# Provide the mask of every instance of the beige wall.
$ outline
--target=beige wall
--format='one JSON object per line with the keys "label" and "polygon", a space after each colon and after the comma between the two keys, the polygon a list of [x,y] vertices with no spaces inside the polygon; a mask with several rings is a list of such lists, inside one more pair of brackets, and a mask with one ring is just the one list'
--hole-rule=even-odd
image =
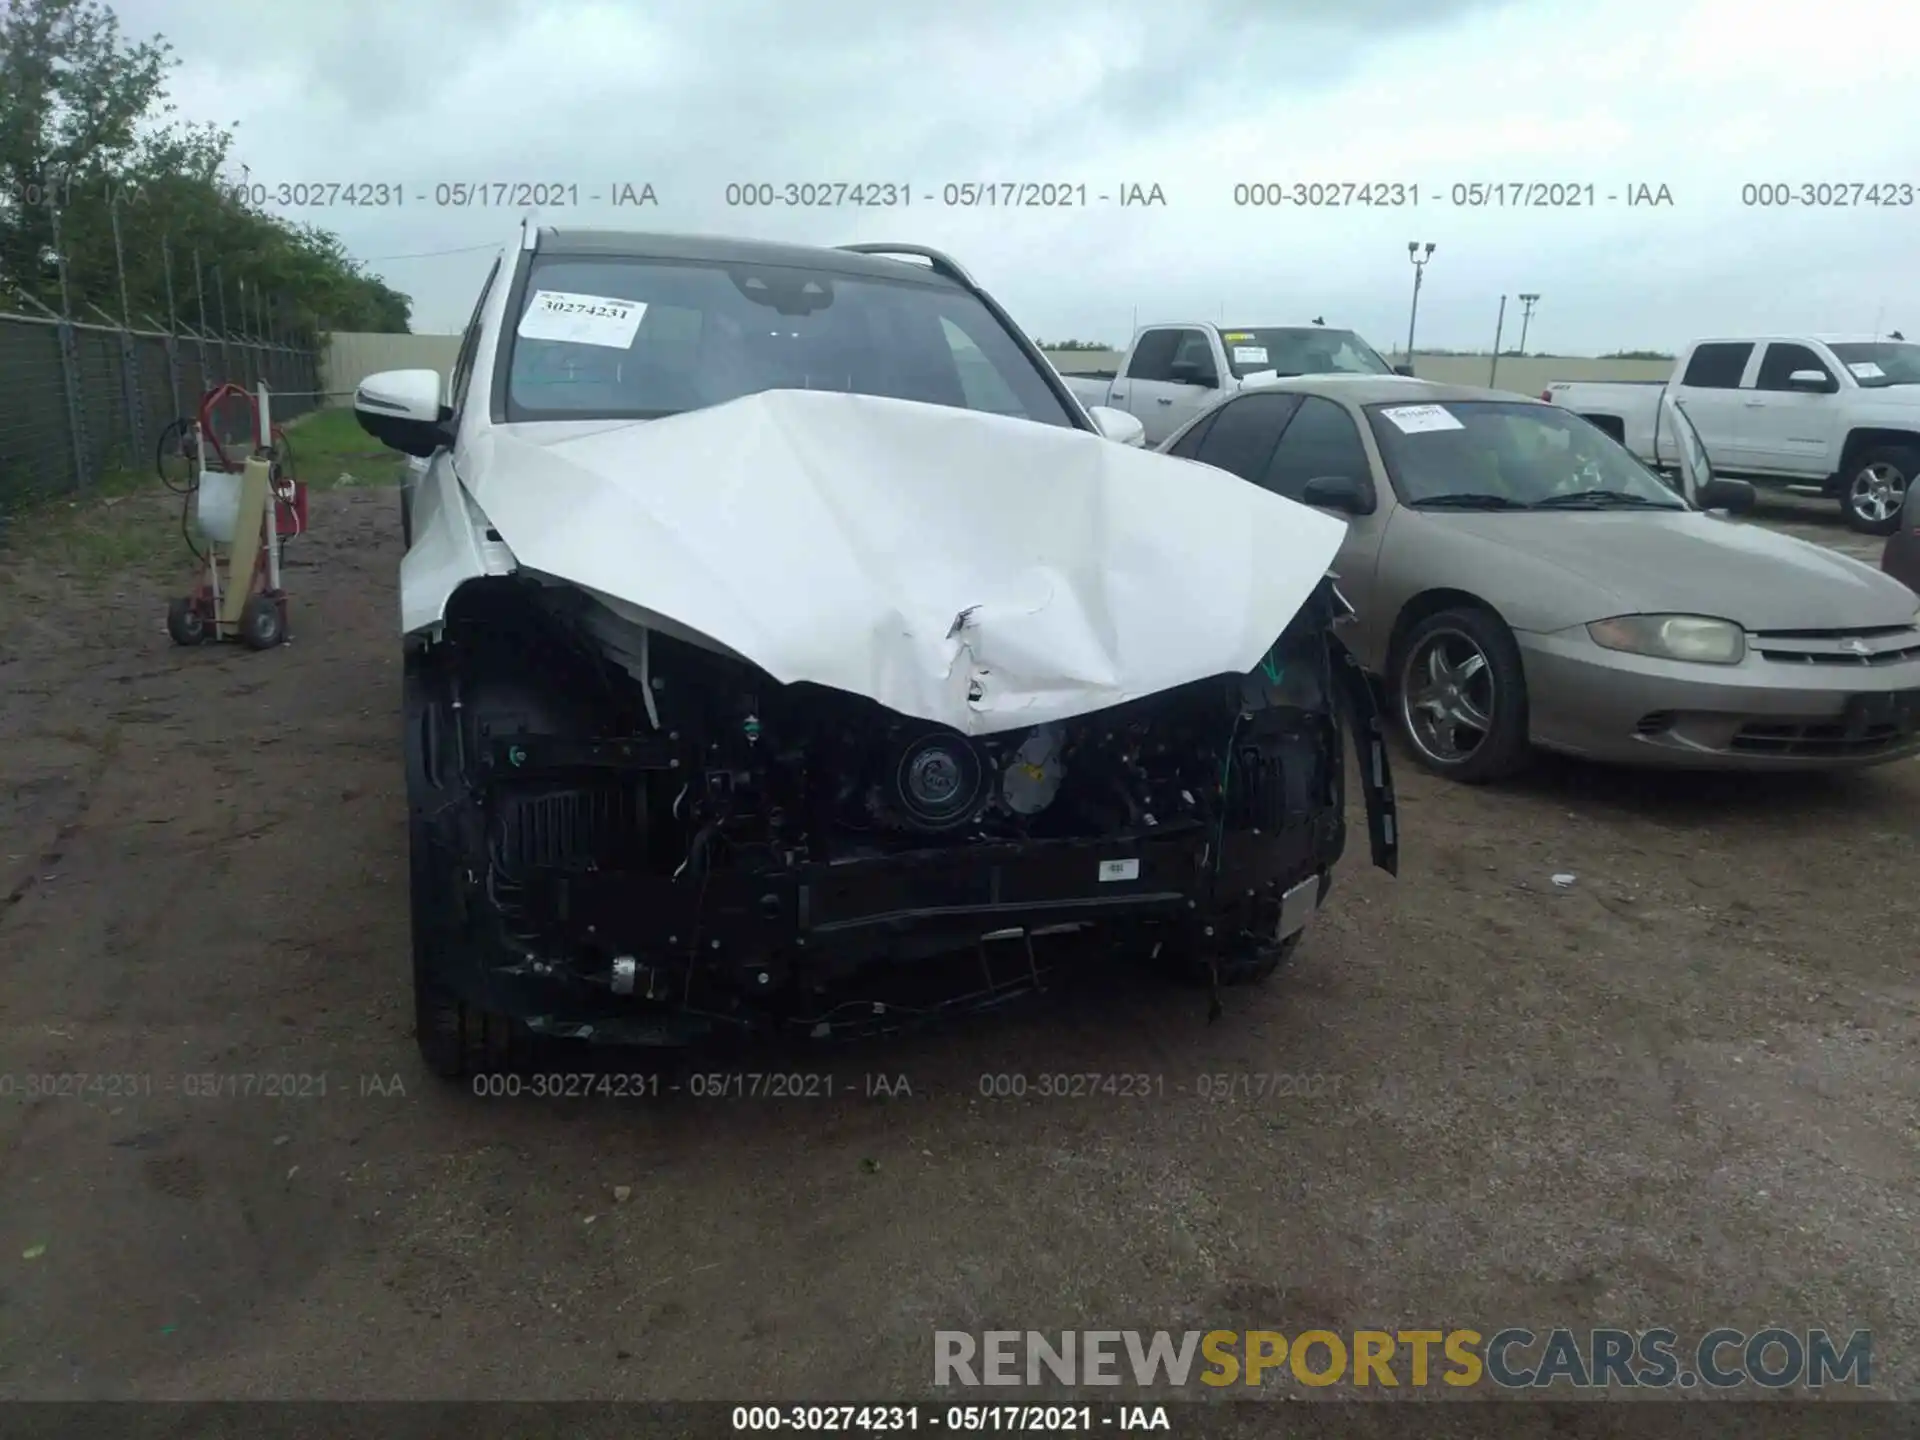
{"label": "beige wall", "polygon": [[[326,357],[323,388],[334,393],[334,403],[345,403],[354,387],[367,375],[388,369],[435,368],[445,377],[452,368],[459,343],[458,335],[396,335],[335,332]],[[1536,395],[1554,380],[1664,380],[1671,371],[1671,362],[1574,358],[1501,358],[1494,380],[1498,388]],[[1419,377],[1451,383],[1487,385],[1490,357],[1418,355],[1414,366]],[[1067,374],[1116,369],[1122,355],[1112,351],[1048,352],[1058,369]]]}
{"label": "beige wall", "polygon": [[430,368],[440,372],[443,382],[452,370],[460,341],[459,335],[395,334],[332,332],[323,362],[322,388],[329,393],[329,404],[350,404],[352,390],[368,375],[391,369]]}

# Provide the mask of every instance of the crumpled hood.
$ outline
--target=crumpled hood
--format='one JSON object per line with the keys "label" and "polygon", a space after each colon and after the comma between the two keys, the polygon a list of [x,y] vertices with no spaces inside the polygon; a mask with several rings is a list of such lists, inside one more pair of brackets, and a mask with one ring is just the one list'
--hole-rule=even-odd
{"label": "crumpled hood", "polygon": [[783,683],[808,681],[864,695],[896,711],[979,735],[1082,715],[1204,677],[1252,670],[1329,569],[1346,525],[1209,467],[1116,444],[1087,432],[913,402],[837,393],[773,390],[667,419],[596,426],[500,426],[481,433],[462,467],[476,501],[522,567],[596,592],[642,623],[661,619],[748,659]]}

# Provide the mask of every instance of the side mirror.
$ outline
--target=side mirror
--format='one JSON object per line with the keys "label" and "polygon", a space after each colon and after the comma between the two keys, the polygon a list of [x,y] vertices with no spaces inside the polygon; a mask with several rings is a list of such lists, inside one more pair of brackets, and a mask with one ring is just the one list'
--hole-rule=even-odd
{"label": "side mirror", "polygon": [[1791,390],[1803,392],[1824,393],[1837,389],[1837,383],[1822,370],[1797,370],[1788,375],[1788,385]]}
{"label": "side mirror", "polygon": [[441,376],[431,368],[379,372],[362,380],[353,397],[356,419],[369,435],[401,453],[426,458],[451,442],[451,408],[441,403]]}
{"label": "side mirror", "polygon": [[1347,476],[1323,476],[1309,479],[1301,491],[1301,503],[1311,506],[1337,510],[1356,515],[1368,513],[1371,509],[1371,496],[1359,481]]}
{"label": "side mirror", "polygon": [[1696,505],[1702,510],[1723,510],[1733,515],[1745,514],[1753,509],[1757,498],[1755,487],[1747,481],[1715,477],[1700,487],[1694,497]]}
{"label": "side mirror", "polygon": [[1394,373],[1401,376],[1409,377],[1413,377],[1415,373],[1413,366],[1409,363],[1396,364],[1392,368]]}
{"label": "side mirror", "polygon": [[1099,433],[1107,440],[1133,447],[1145,447],[1145,426],[1139,419],[1128,412],[1107,406],[1090,406],[1088,412]]}
{"label": "side mirror", "polygon": [[1170,366],[1170,374],[1175,383],[1187,384],[1209,389],[1218,388],[1218,378],[1211,368],[1189,363],[1180,363]]}

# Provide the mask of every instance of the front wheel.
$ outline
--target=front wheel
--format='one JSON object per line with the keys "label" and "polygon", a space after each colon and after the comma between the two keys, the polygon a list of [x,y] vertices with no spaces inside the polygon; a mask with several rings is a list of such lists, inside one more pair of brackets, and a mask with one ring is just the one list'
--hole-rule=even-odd
{"label": "front wheel", "polygon": [[1392,672],[1396,719],[1416,759],[1425,769],[1463,783],[1478,784],[1506,778],[1524,768],[1530,756],[1525,678],[1518,648],[1505,624],[1485,609],[1463,608],[1441,612],[1418,621],[1399,646]]}
{"label": "front wheel", "polygon": [[450,980],[450,973],[469,963],[469,939],[457,890],[462,865],[447,836],[436,833],[434,813],[446,811],[460,778],[441,774],[446,757],[435,753],[447,734],[448,712],[440,687],[414,656],[403,662],[403,756],[408,805],[408,866],[411,969],[416,1043],[426,1068],[442,1078],[453,1079],[525,1067],[532,1058],[532,1034],[524,1024],[469,1004]]}
{"label": "front wheel", "polygon": [[1908,485],[1920,468],[1920,449],[1903,446],[1889,446],[1872,449],[1860,455],[1848,469],[1840,498],[1844,521],[1856,532],[1878,536],[1891,535],[1897,528]]}
{"label": "front wheel", "polygon": [[181,646],[196,646],[206,641],[208,632],[204,612],[192,597],[176,598],[170,603],[166,619],[166,629],[174,643]]}
{"label": "front wheel", "polygon": [[281,644],[285,638],[280,605],[274,598],[263,594],[254,594],[244,605],[238,628],[241,639],[247,647],[256,650],[265,650]]}

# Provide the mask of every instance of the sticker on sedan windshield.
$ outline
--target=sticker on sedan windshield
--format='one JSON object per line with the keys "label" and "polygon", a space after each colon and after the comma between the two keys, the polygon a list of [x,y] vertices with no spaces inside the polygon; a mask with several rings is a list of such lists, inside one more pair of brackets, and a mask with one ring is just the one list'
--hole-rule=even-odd
{"label": "sticker on sedan windshield", "polygon": [[1236,345],[1231,352],[1235,363],[1241,365],[1263,365],[1268,363],[1268,352],[1263,346]]}
{"label": "sticker on sedan windshield", "polygon": [[1851,373],[1858,379],[1877,379],[1884,377],[1884,370],[1874,362],[1856,362],[1848,366]]}
{"label": "sticker on sedan windshield", "polygon": [[623,349],[630,349],[647,306],[643,303],[626,299],[555,291],[537,290],[520,320],[516,334],[523,338]]}
{"label": "sticker on sedan windshield", "polygon": [[1460,421],[1441,405],[1422,405],[1390,407],[1382,410],[1382,414],[1404,433],[1413,434],[1433,431],[1465,429]]}

